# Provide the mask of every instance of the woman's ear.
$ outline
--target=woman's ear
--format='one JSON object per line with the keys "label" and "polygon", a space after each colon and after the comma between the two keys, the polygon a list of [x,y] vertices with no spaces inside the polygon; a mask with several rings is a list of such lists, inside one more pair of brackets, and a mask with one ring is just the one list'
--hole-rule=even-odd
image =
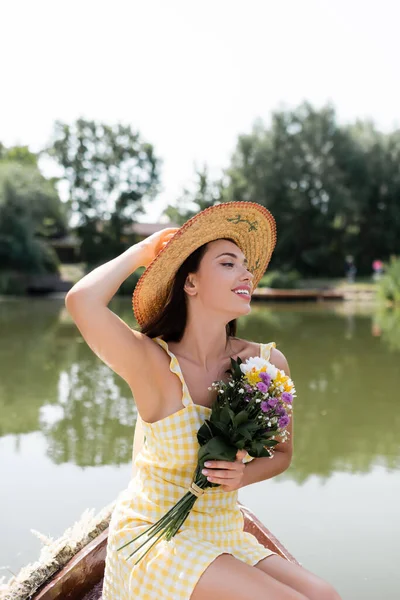
{"label": "woman's ear", "polygon": [[188,275],[185,282],[184,287],[184,291],[188,293],[188,294],[192,296],[196,294],[196,287],[191,276]]}

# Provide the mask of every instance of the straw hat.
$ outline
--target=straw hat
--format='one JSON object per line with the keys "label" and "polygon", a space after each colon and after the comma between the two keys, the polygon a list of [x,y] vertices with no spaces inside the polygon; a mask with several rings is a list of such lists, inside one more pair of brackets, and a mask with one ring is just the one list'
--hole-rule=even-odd
{"label": "straw hat", "polygon": [[176,272],[190,254],[205,243],[222,238],[231,238],[242,251],[248,261],[248,268],[253,274],[253,289],[256,288],[268,265],[276,242],[276,227],[275,220],[271,213],[260,204],[246,201],[237,201],[218,204],[201,211],[181,226],[148,266],[136,284],[132,301],[135,317],[141,327],[152,320],[164,307],[168,300]]}

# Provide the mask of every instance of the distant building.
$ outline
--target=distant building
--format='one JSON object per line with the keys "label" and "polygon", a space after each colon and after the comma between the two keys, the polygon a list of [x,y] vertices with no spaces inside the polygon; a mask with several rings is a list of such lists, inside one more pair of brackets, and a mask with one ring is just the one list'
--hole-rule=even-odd
{"label": "distant building", "polygon": [[135,234],[139,238],[138,241],[146,238],[156,232],[166,228],[173,227],[179,227],[179,225],[170,222],[166,223],[159,223],[161,222],[153,223],[141,223],[137,222],[139,223],[134,223],[124,228],[124,234],[127,235]]}
{"label": "distant building", "polygon": [[[49,245],[53,247],[62,263],[66,264],[80,262],[80,240],[73,232],[61,238],[49,240]],[[158,223],[141,223],[137,222],[124,227],[123,231],[124,235],[124,242],[130,243],[130,238],[132,238],[131,243],[139,242],[156,232],[168,227],[179,227],[179,225],[170,222],[166,223],[156,222]],[[101,224],[99,224],[98,230],[101,231]]]}

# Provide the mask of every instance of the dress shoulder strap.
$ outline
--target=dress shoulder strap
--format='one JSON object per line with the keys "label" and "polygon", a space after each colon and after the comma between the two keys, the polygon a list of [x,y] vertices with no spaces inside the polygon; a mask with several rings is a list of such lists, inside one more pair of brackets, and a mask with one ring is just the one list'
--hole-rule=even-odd
{"label": "dress shoulder strap", "polygon": [[169,348],[166,341],[159,337],[151,338],[162,347],[167,353],[170,357],[170,364],[169,366],[171,371],[178,376],[182,384],[182,403],[185,407],[193,403],[190,396],[188,388],[184,379],[182,371],[177,358],[176,357]]}
{"label": "dress shoulder strap", "polygon": [[276,343],[274,342],[264,344],[260,344],[261,349],[260,352],[260,357],[266,360],[270,359],[271,348],[276,348]]}

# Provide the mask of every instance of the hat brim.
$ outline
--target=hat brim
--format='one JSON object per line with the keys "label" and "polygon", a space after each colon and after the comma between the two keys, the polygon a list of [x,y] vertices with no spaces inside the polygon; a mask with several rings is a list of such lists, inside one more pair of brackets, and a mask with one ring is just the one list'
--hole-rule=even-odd
{"label": "hat brim", "polygon": [[274,217],[266,208],[257,203],[241,201],[218,204],[201,211],[179,228],[148,266],[136,284],[132,300],[134,315],[141,327],[153,320],[165,306],[177,271],[189,255],[204,244],[222,238],[232,238],[248,259],[248,268],[253,274],[253,289],[256,288],[268,265],[276,243],[276,226]]}

